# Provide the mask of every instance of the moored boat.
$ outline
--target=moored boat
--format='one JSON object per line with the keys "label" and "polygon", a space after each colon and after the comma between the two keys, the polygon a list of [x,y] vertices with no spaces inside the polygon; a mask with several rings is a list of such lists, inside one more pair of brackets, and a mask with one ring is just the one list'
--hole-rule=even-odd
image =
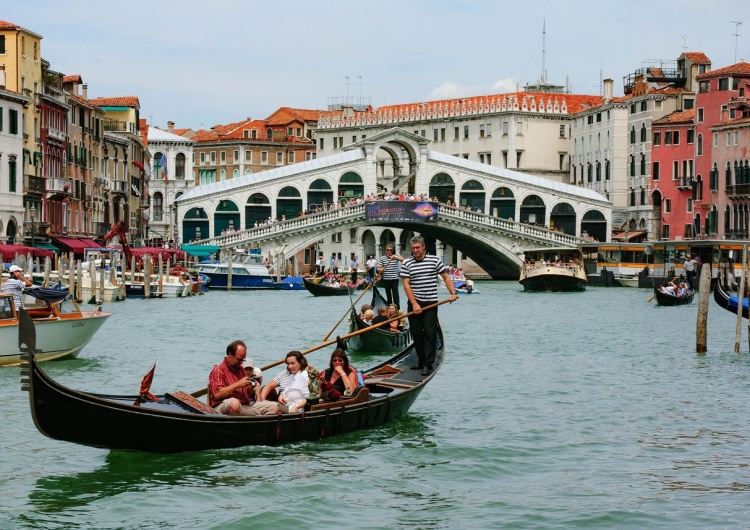
{"label": "moored boat", "polygon": [[614,277],[616,282],[623,287],[635,287],[635,288],[639,287],[639,277],[636,275],[632,276],[624,275],[615,275]]}
{"label": "moored boat", "polygon": [[[352,336],[346,340],[348,350],[353,353],[367,352],[372,353],[384,353],[391,354],[401,350],[411,343],[412,339],[410,329],[406,327],[398,332],[388,331],[383,327],[374,329],[369,332]],[[356,308],[352,308],[349,320],[349,333],[368,328],[367,324],[359,318]],[[387,307],[387,301],[380,293],[376,286],[372,286],[373,293],[371,304],[376,315],[379,307]]]}
{"label": "moored boat", "polygon": [[[263,255],[255,253],[238,253],[232,258],[231,269],[231,289],[272,289],[275,279],[269,272],[268,268],[263,264]],[[196,265],[197,270],[211,279],[210,285],[211,289],[228,289],[230,266],[228,260],[220,263],[200,263]]]}
{"label": "moored boat", "polygon": [[[36,329],[36,345],[41,350],[37,357],[39,361],[75,357],[91,339],[111,314],[100,310],[82,311],[68,290],[63,290],[40,288],[29,288],[24,291],[27,299],[31,296],[38,298],[38,302],[32,305],[27,305],[24,312],[32,318]],[[19,316],[14,305],[12,293],[0,293],[0,365],[15,365],[20,362],[19,337]]]}
{"label": "moored boat", "polygon": [[[717,281],[714,290],[714,299],[717,304],[732,313],[737,314],[740,303],[740,298],[735,292],[734,294],[727,291],[723,286],[721,281]],[[742,316],[747,319],[750,312],[748,298],[743,296],[741,304],[742,308]]]}
{"label": "moored boat", "polygon": [[519,281],[526,291],[577,291],[584,290],[587,279],[582,263],[582,256],[579,249],[563,247],[561,248],[544,248],[525,251],[525,261],[521,264]]}
{"label": "moored boat", "polygon": [[40,432],[53,439],[97,447],[165,453],[172,453],[256,445],[272,445],[323,438],[374,427],[398,420],[406,414],[422,390],[442,365],[445,353],[442,331],[438,329],[438,351],[433,373],[423,376],[416,370],[409,370],[408,366],[417,361],[413,344],[389,360],[364,372],[364,385],[357,387],[351,398],[308,405],[309,410],[299,413],[250,416],[231,416],[219,414],[189,394],[176,392],[153,396],[141,390],[141,394],[127,395],[95,394],[72,389],[57,382],[42,369],[38,362],[39,354],[35,352],[34,327],[31,319],[25,318],[22,322],[18,340],[27,346],[22,367],[22,385],[29,393],[29,404],[34,423]]}
{"label": "moored boat", "polygon": [[303,279],[301,276],[290,276],[273,283],[275,289],[282,290],[305,290]]}

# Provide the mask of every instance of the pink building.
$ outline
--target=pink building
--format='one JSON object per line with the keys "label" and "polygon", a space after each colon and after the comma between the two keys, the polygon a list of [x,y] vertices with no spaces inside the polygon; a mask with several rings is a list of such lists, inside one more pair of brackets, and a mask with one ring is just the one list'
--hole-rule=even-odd
{"label": "pink building", "polygon": [[694,195],[697,182],[694,172],[695,132],[694,118],[696,109],[675,112],[652,123],[652,193],[653,203],[657,206],[655,214],[661,216],[661,238],[677,240],[692,238],[693,232],[692,227]]}

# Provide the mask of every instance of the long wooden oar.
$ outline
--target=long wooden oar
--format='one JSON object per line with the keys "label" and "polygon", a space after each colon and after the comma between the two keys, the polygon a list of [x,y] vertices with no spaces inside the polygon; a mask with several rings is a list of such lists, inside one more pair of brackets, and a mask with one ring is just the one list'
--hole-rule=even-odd
{"label": "long wooden oar", "polygon": [[[333,344],[337,343],[339,339],[346,339],[358,335],[363,334],[385,325],[393,321],[402,319],[417,314],[413,311],[403,315],[399,315],[390,319],[384,321],[336,338],[336,339],[325,341],[318,345],[300,352],[303,356],[307,354]],[[446,299],[421,308],[422,312],[450,302],[450,299]],[[284,358],[262,367],[261,370],[264,371],[284,363],[287,357]],[[198,398],[203,396],[207,393],[207,389],[205,388],[190,394],[194,397]]]}
{"label": "long wooden oar", "polygon": [[[655,293],[652,297],[647,300],[647,303],[649,303],[653,301],[653,300],[656,296],[656,294]],[[681,276],[683,275],[681,274],[677,276],[676,276],[671,280],[670,281],[672,282],[677,279]]]}
{"label": "long wooden oar", "polygon": [[346,311],[343,315],[334,326],[322,340],[326,341],[343,320],[350,312],[353,308],[356,310],[355,306],[364,295],[370,288],[374,284],[373,280],[363,291],[357,299],[353,302],[351,302],[351,306]]}

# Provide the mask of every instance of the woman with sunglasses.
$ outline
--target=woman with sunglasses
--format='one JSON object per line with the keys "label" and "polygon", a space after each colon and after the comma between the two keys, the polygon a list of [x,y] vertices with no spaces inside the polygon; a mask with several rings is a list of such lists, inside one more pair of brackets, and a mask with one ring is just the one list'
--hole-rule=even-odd
{"label": "woman with sunglasses", "polygon": [[342,397],[350,395],[358,385],[357,371],[349,365],[348,357],[343,349],[338,348],[333,351],[330,359],[329,368],[319,374],[324,400],[332,401],[336,401]]}

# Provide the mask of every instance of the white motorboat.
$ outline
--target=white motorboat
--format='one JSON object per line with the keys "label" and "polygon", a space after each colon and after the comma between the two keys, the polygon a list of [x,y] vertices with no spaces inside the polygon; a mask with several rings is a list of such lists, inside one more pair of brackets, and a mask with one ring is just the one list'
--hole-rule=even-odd
{"label": "white motorboat", "polygon": [[[40,288],[28,288],[26,292],[25,310],[33,317],[36,329],[36,348],[40,350],[39,357],[43,360],[49,360],[75,357],[91,339],[112,313],[102,311],[99,305],[95,311],[82,311],[73,299],[69,291]],[[18,317],[12,293],[0,291],[0,366],[20,364]],[[46,301],[35,299],[35,303],[29,303],[30,295],[43,292],[52,293],[45,297]]]}
{"label": "white motorboat", "polygon": [[[233,258],[231,266],[231,289],[273,289],[276,279],[270,274],[268,269],[263,263],[263,255],[256,253],[238,252]],[[221,263],[201,263],[196,266],[199,272],[204,274],[211,279],[210,289],[228,289],[228,283],[229,263],[225,261]]]}
{"label": "white motorboat", "polygon": [[635,287],[635,288],[639,287],[639,278],[637,275],[633,276],[623,275],[615,275],[615,280],[620,286],[627,287]]}

